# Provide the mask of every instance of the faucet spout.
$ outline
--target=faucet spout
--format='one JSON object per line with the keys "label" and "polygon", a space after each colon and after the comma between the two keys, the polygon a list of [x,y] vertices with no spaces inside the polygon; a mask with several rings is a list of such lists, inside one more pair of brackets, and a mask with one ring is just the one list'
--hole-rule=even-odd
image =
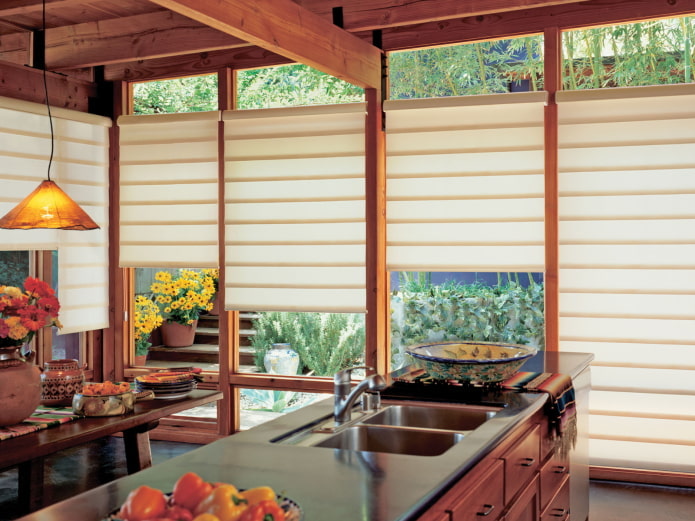
{"label": "faucet spout", "polygon": [[351,411],[357,399],[366,391],[380,391],[386,388],[386,381],[382,376],[377,374],[368,376],[355,387],[351,390],[350,376],[353,369],[363,368],[372,369],[368,367],[363,367],[359,366],[343,370],[335,374],[334,379],[334,387],[335,391],[334,404],[334,419],[336,423],[343,423],[351,420]]}

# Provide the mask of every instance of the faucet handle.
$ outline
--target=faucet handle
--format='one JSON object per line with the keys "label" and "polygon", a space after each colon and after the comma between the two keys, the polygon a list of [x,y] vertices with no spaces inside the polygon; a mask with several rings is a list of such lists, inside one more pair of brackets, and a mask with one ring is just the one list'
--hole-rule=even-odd
{"label": "faucet handle", "polygon": [[370,370],[374,371],[374,368],[370,366],[356,366],[344,369],[343,369],[334,374],[334,381],[336,384],[350,382],[351,378],[351,374],[353,370],[361,369]]}

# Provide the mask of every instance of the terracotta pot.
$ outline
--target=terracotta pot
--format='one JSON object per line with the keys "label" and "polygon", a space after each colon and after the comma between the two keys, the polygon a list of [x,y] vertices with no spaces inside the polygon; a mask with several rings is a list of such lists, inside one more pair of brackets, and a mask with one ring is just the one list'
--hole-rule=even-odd
{"label": "terracotta pot", "polygon": [[79,361],[72,359],[60,359],[44,362],[44,370],[41,376],[43,384],[43,390],[41,396],[41,404],[53,406],[71,406],[74,394],[81,393],[85,378],[83,369],[79,365]]}
{"label": "terracotta pot", "polygon": [[190,346],[193,344],[198,321],[196,320],[190,325],[185,325],[175,322],[164,322],[160,327],[163,344],[168,347],[185,347]]}
{"label": "terracotta pot", "polygon": [[14,425],[31,416],[40,403],[42,386],[39,368],[33,364],[32,357],[28,360],[21,358],[18,347],[13,353],[9,350],[3,349],[3,355],[0,361],[0,426]]}
{"label": "terracotta pot", "polygon": [[134,358],[134,365],[137,366],[145,366],[146,364],[147,356],[149,355],[135,355]]}

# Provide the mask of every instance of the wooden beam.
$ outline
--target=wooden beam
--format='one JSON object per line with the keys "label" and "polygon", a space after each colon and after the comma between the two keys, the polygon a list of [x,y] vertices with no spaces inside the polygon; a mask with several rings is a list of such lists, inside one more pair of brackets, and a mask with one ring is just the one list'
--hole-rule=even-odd
{"label": "wooden beam", "polygon": [[236,70],[254,68],[293,63],[291,60],[255,46],[249,46],[243,48],[182,56],[175,56],[164,58],[108,65],[104,69],[104,79],[111,81],[125,80],[130,81],[143,81],[210,73],[225,67],[229,67]]}
{"label": "wooden beam", "polygon": [[[0,18],[15,15],[25,15],[31,13],[40,12],[42,9],[42,0],[3,0],[2,5],[0,8]],[[84,3],[84,0],[46,0],[46,9],[56,9],[74,6]]]}
{"label": "wooden beam", "polygon": [[31,47],[32,43],[31,33],[27,32],[20,32],[0,36],[0,60],[6,61],[20,65],[28,65],[31,61]]}
{"label": "wooden beam", "polygon": [[[41,70],[9,63],[1,62],[0,67],[0,95],[44,104],[45,98],[42,74]],[[89,98],[95,96],[97,91],[95,84],[71,79],[65,76],[47,72],[47,79],[50,103],[53,106],[87,112]]]}
{"label": "wooden beam", "polygon": [[381,83],[381,51],[375,47],[326,21],[289,0],[258,0],[252,3],[245,0],[149,0],[153,2],[226,33],[232,35],[298,62],[305,64],[354,84],[367,88],[378,88]]}
{"label": "wooden beam", "polygon": [[47,44],[46,59],[47,67],[52,70],[69,69],[178,55],[212,51],[250,45],[247,42],[198,23],[171,11],[162,11],[129,17],[112,19],[56,28],[47,30]]}
{"label": "wooden beam", "polygon": [[332,8],[341,7],[343,12],[344,28],[348,30],[368,30],[438,21],[463,17],[487,15],[495,13],[521,10],[582,2],[587,0],[444,0],[409,2],[397,2],[393,0],[349,0],[329,2],[322,0],[294,0],[300,5],[317,14],[326,17],[331,15]]}

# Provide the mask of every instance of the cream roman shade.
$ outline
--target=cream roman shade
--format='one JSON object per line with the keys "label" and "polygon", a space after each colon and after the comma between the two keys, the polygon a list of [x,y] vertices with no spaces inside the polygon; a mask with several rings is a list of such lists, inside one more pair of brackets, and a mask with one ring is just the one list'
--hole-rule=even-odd
{"label": "cream roman shade", "polygon": [[543,271],[544,267],[544,117],[545,93],[522,93],[415,100],[400,100],[385,102],[387,142],[387,269],[397,271]]}
{"label": "cream roman shade", "polygon": [[365,163],[364,150],[365,104],[224,112],[223,116],[225,141],[225,193],[226,309],[268,311],[365,312]]}
{"label": "cream roman shade", "polygon": [[[61,304],[60,319],[64,326],[60,334],[109,328],[108,261],[108,159],[110,119],[83,113],[52,107],[55,147],[51,176],[67,194],[79,204],[101,228],[88,231],[60,230],[0,230],[1,249],[26,250],[58,250],[58,294]],[[50,149],[50,127],[45,105],[0,97],[0,180],[3,188],[0,194],[0,216],[7,212],[46,178]]]}
{"label": "cream roman shade", "polygon": [[123,267],[176,267],[201,268],[218,266],[218,140],[219,112],[204,112],[147,116],[123,116],[118,119],[120,130],[120,247],[119,265]]}
{"label": "cream roman shade", "polygon": [[590,407],[590,459],[591,465],[695,473],[695,84],[558,93],[559,118],[560,258],[560,350],[594,353]]}

